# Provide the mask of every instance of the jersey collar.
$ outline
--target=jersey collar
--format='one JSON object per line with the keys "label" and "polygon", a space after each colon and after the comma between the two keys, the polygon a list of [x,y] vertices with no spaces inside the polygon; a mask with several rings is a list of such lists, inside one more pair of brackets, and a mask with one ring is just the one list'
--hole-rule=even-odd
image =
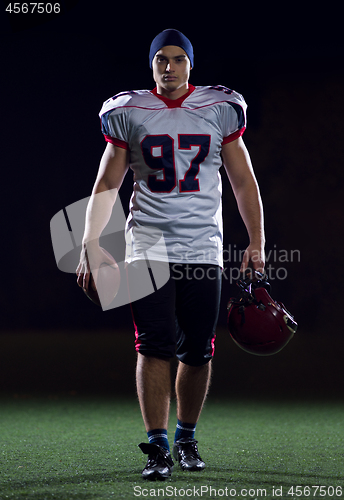
{"label": "jersey collar", "polygon": [[157,87],[154,88],[151,92],[157,97],[163,101],[169,108],[173,108],[180,107],[183,102],[195,89],[194,85],[189,84],[189,87],[188,92],[176,100],[170,99],[161,95],[157,93]]}

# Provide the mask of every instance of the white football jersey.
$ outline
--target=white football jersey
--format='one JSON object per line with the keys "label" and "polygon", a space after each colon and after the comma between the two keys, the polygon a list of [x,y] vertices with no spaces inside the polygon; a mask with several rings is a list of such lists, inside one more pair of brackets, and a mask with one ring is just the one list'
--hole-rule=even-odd
{"label": "white football jersey", "polygon": [[221,155],[222,145],[234,140],[242,135],[246,126],[246,103],[240,94],[221,86],[189,86],[189,91],[179,99],[172,100],[159,95],[156,90],[142,90],[119,93],[105,102],[100,113],[102,131],[107,141],[130,151],[130,166],[134,174],[134,183],[126,229],[127,250],[126,262],[143,259],[145,250],[150,249],[149,256],[158,260],[186,263],[208,263],[223,266],[222,230],[221,178],[219,172],[222,162]]}

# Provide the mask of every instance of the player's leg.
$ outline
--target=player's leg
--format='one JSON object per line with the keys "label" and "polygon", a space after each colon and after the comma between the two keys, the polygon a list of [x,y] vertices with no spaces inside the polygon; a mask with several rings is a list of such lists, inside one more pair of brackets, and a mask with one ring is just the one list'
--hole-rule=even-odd
{"label": "player's leg", "polygon": [[173,466],[173,462],[169,450],[169,446],[167,438],[167,430],[170,404],[171,388],[170,359],[174,357],[176,337],[175,328],[175,283],[170,279],[164,286],[153,293],[131,304],[133,318],[136,329],[136,349],[138,353],[136,375],[137,392],[143,419],[148,437],[149,443],[141,443],[139,446],[143,453],[148,454],[147,464],[142,473],[143,479],[164,479],[170,476]]}
{"label": "player's leg", "polygon": [[142,415],[148,437],[149,443],[140,443],[139,446],[143,453],[148,455],[147,463],[142,472],[142,478],[151,480],[168,478],[171,474],[173,467],[173,463],[169,448],[167,437],[167,433],[171,392],[170,361],[156,358],[151,356],[146,356],[138,353],[136,375],[137,391]]}
{"label": "player's leg", "polygon": [[177,417],[179,421],[189,423],[197,423],[207,395],[210,383],[211,373],[211,360],[207,363],[200,366],[192,366],[179,362],[178,367],[175,385],[175,387],[177,398]]}
{"label": "player's leg", "polygon": [[177,293],[176,306],[178,320],[177,355],[179,362],[176,380],[177,412],[178,421],[175,436],[174,455],[184,470],[202,470],[205,465],[198,452],[197,442],[194,438],[195,429],[208,392],[211,375],[211,362],[214,351],[215,331],[217,323],[219,309],[221,288],[221,270],[218,266],[200,265],[188,265],[187,272],[184,272],[184,278],[176,282]]}
{"label": "player's leg", "polygon": [[146,356],[138,353],[136,371],[136,378],[137,392],[144,424],[147,432],[157,429],[167,429],[168,425],[171,391],[170,360],[160,359],[150,356]]}
{"label": "player's leg", "polygon": [[[135,329],[135,345],[137,353],[136,381],[138,397],[145,427],[147,432],[157,429],[167,429],[171,391],[170,359],[174,357],[176,340],[175,325],[175,282],[170,278],[165,285],[148,295],[131,303],[131,307]],[[141,261],[128,266],[128,272],[129,294],[131,286],[135,287],[136,283],[135,277]],[[155,263],[153,268],[158,269],[159,263]],[[160,263],[165,268],[167,263]],[[151,441],[156,442],[152,437]],[[168,449],[168,443],[165,444]]]}

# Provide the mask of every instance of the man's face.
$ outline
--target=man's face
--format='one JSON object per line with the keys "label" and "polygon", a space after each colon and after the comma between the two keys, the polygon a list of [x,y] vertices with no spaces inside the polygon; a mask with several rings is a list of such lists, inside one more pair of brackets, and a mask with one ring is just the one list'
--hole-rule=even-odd
{"label": "man's face", "polygon": [[152,65],[153,69],[153,76],[159,91],[159,87],[169,93],[184,88],[188,88],[187,84],[189,79],[191,67],[189,58],[183,49],[177,46],[171,46],[166,46],[161,49],[155,54]]}

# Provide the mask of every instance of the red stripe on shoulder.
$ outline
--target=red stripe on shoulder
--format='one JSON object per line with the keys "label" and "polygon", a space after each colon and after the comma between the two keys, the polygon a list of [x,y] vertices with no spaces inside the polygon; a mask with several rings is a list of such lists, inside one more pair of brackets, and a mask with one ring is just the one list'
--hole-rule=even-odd
{"label": "red stripe on shoulder", "polygon": [[108,135],[104,135],[105,141],[113,144],[114,145],[123,149],[129,150],[129,146],[126,142],[112,137]]}
{"label": "red stripe on shoulder", "polygon": [[242,136],[245,131],[246,127],[242,127],[242,128],[238,130],[232,134],[228,136],[223,139],[222,145],[224,145],[233,141],[237,139]]}

